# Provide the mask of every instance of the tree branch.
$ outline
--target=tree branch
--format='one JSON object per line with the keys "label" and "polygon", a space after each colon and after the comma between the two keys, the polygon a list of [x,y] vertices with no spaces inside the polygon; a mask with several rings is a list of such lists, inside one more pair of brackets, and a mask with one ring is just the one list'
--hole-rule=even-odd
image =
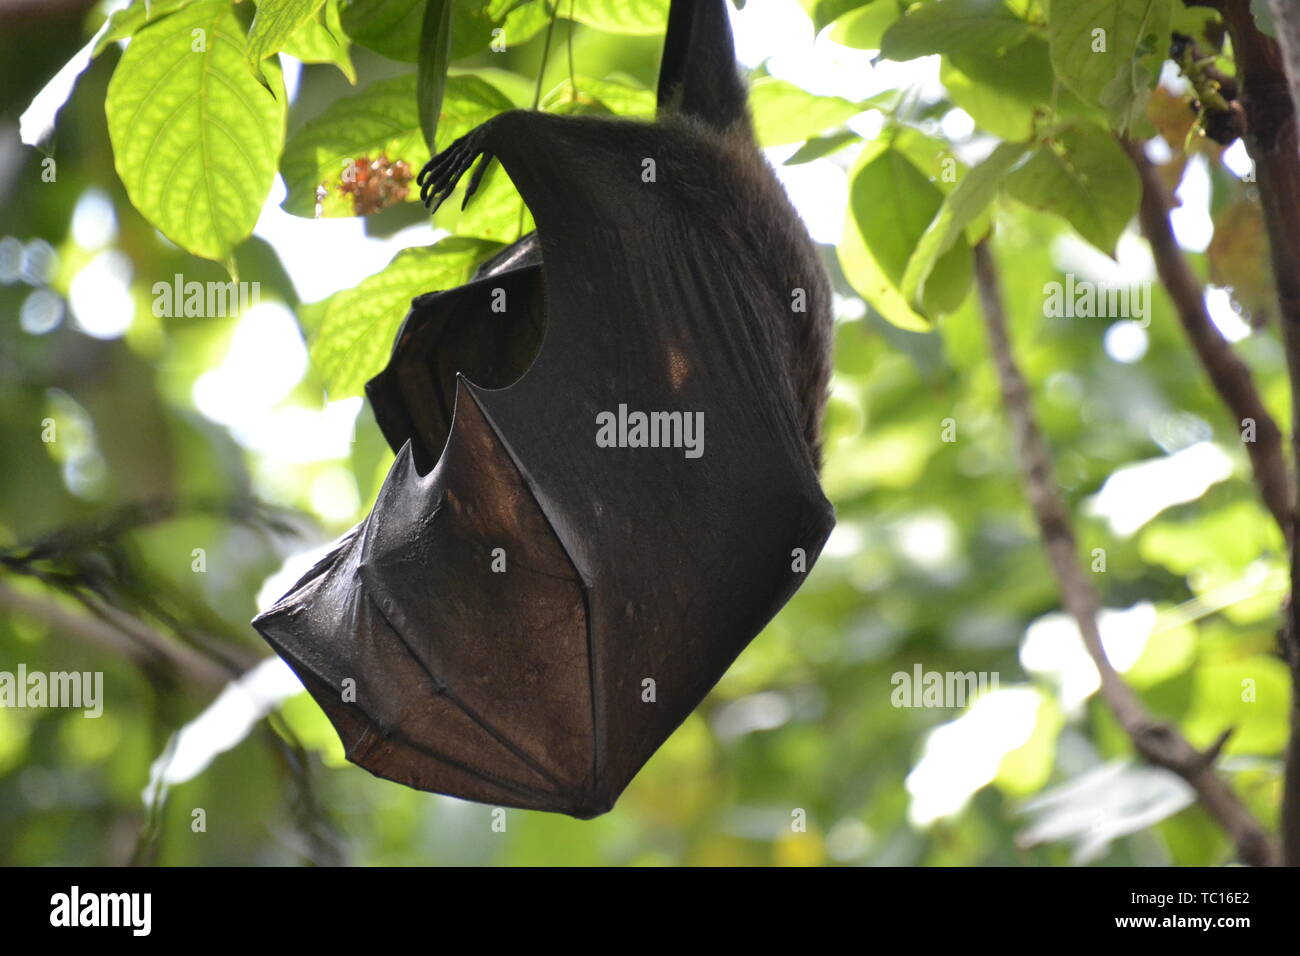
{"label": "tree branch", "polygon": [[[1290,735],[1287,753],[1283,798],[1283,843],[1285,860],[1290,865],[1300,865],[1300,631],[1292,623],[1282,629],[1282,649],[1292,673],[1292,701],[1290,715]],[[1291,123],[1292,138],[1295,138],[1295,116],[1300,115],[1300,10],[1294,3],[1271,0],[1270,5],[1277,30],[1284,71],[1287,77],[1293,108]],[[1293,551],[1293,581],[1297,578],[1296,555]],[[1297,402],[1294,395],[1297,379],[1292,375],[1293,408]],[[1287,616],[1290,623],[1295,621],[1294,611]],[[1300,462],[1300,448],[1296,454]]]}
{"label": "tree branch", "polygon": [[1054,477],[1050,451],[1035,421],[1029,389],[1013,355],[1007,331],[1006,314],[993,255],[985,241],[975,246],[976,279],[984,318],[1008,417],[1014,433],[1023,482],[1065,608],[1076,621],[1085,646],[1099,673],[1101,695],[1141,755],[1151,763],[1176,773],[1192,787],[1204,807],[1229,835],[1241,860],[1252,865],[1275,865],[1277,852],[1272,840],[1229,786],[1214,772],[1211,755],[1200,753],[1172,726],[1156,721],[1107,659],[1096,620],[1101,603],[1077,556],[1077,545],[1069,512]]}
{"label": "tree branch", "polygon": [[0,608],[39,619],[57,633],[71,636],[99,649],[128,658],[142,666],[162,666],[173,671],[188,681],[206,687],[223,687],[237,675],[189,647],[167,638],[141,621],[116,609],[105,606],[95,613],[78,614],[49,599],[25,593],[0,580]]}
{"label": "tree branch", "polygon": [[[1279,308],[1280,321],[1291,387],[1292,449],[1296,467],[1300,469],[1300,443],[1296,439],[1296,429],[1300,427],[1300,268],[1300,142],[1297,138],[1296,112],[1279,43],[1259,32],[1248,0],[1222,0],[1221,10],[1231,39],[1240,85],[1240,97],[1246,116],[1246,146],[1253,161],[1268,237]],[[1300,655],[1290,654],[1293,682],[1291,721],[1282,803],[1282,833],[1284,858],[1287,865],[1300,865],[1300,701]],[[1289,601],[1283,640],[1290,646],[1300,639],[1300,601]],[[1285,4],[1273,3],[1283,41],[1289,44],[1296,32],[1295,16]],[[1291,594],[1300,594],[1300,543],[1291,535]],[[1287,55],[1294,65],[1298,51],[1289,48]],[[1293,84],[1300,73],[1292,68]]]}
{"label": "tree branch", "polygon": [[1174,304],[1183,328],[1210,380],[1240,427],[1245,418],[1255,422],[1255,441],[1245,443],[1261,498],[1289,542],[1294,524],[1294,493],[1286,462],[1282,433],[1261,399],[1249,369],[1213,323],[1206,308],[1202,286],[1176,241],[1167,213],[1173,203],[1154,165],[1148,160],[1141,142],[1124,141],[1123,145],[1136,167],[1143,187],[1138,222],[1151,247],[1158,275]]}

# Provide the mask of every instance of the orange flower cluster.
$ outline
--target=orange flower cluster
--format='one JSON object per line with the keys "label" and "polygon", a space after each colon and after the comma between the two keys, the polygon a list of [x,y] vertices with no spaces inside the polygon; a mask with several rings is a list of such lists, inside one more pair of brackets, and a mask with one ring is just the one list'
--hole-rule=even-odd
{"label": "orange flower cluster", "polygon": [[379,211],[404,200],[408,194],[413,174],[408,164],[401,160],[391,161],[383,154],[373,160],[363,155],[345,168],[340,178],[339,191],[352,197],[355,214],[361,216]]}

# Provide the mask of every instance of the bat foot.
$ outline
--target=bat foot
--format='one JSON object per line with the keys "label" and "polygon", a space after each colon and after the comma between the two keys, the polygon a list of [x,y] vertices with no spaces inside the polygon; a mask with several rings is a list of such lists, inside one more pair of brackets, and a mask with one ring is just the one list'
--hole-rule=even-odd
{"label": "bat foot", "polygon": [[480,160],[467,185],[461,208],[464,209],[470,198],[476,191],[494,155],[483,148],[483,125],[453,142],[450,146],[427,163],[417,176],[417,182],[421,189],[421,198],[430,213],[434,213],[451,194],[462,177],[474,165],[475,159]]}

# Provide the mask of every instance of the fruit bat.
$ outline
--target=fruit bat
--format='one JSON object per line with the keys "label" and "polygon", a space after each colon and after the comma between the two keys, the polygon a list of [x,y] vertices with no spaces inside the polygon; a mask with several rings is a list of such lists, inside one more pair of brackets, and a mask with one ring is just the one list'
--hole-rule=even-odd
{"label": "fruit bat", "polygon": [[534,216],[537,229],[484,264],[467,285],[415,298],[388,361],[365,391],[396,458],[369,515],[253,625],[296,672],[337,729],[349,759],[379,776],[416,788],[488,803],[589,817],[608,811],[632,778],[801,584],[834,524],[833,511],[819,487],[819,432],[829,378],[830,290],[813,243],[756,145],[723,0],[675,0],[670,7],[654,123],[523,111],[502,113],[444,149],[419,174],[425,202],[442,203],[473,164],[466,201],[493,157],[499,160]]}

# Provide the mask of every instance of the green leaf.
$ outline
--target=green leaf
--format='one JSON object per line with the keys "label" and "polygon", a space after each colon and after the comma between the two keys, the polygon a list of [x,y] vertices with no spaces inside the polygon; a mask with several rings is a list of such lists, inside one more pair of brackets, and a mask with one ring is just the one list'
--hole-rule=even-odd
{"label": "green leaf", "polygon": [[1052,97],[1054,79],[1047,43],[1038,37],[1032,36],[1021,43],[992,54],[958,52],[945,59],[955,68],[985,89],[997,92],[1008,102],[1017,102],[1027,109],[1040,108],[1046,105]]}
{"label": "green leaf", "polygon": [[[838,21],[863,7],[873,5],[873,0],[801,0],[801,3],[813,22],[815,31],[819,32],[833,22]],[[889,5],[893,5],[893,0],[889,0]]]}
{"label": "green leaf", "polygon": [[928,331],[931,316],[954,311],[966,297],[972,273],[972,256],[964,237],[936,261],[919,308],[913,308],[899,288],[911,254],[943,203],[943,192],[901,151],[888,145],[864,150],[850,178],[850,215],[838,253],[847,278],[857,291],[892,324],[915,331]]}
{"label": "green leaf", "polygon": [[421,50],[417,75],[417,103],[421,129],[430,151],[435,152],[436,136],[447,79],[447,69],[449,60],[452,13],[452,0],[428,0],[422,27]]}
{"label": "green leaf", "polygon": [[1104,107],[1115,129],[1129,131],[1144,113],[1145,99],[1168,49],[1173,0],[1081,0],[1077,2],[1053,4],[1049,19],[1049,40],[1053,65],[1061,81],[1087,103]]}
{"label": "green leaf", "polygon": [[314,19],[324,0],[259,0],[248,34],[247,45],[247,58],[255,73],[261,75],[260,64],[264,58],[281,50],[289,39],[302,27]]}
{"label": "green leaf", "polygon": [[827,134],[823,136],[811,138],[784,162],[785,166],[801,165],[833,154],[846,146],[859,140],[858,134],[850,130],[844,130]]}
{"label": "green leaf", "polygon": [[584,76],[578,76],[571,79],[567,77],[542,97],[539,105],[542,111],[567,114],[590,113],[628,117],[654,118],[656,110],[656,96],[653,90],[609,80],[599,80]]}
{"label": "green leaf", "polygon": [[478,189],[465,209],[461,210],[459,201],[445,203],[438,213],[434,223],[455,234],[501,242],[510,242],[535,229],[534,221],[517,189],[499,162],[492,162]]}
{"label": "green leaf", "polygon": [[425,0],[346,0],[340,11],[342,26],[353,41],[378,53],[400,61],[413,63],[418,61]]}
{"label": "green leaf", "polygon": [[874,0],[868,4],[834,20],[830,34],[831,39],[840,44],[859,49],[880,50],[885,32],[903,15],[899,3],[894,0]]}
{"label": "green leaf", "polygon": [[276,93],[261,86],[246,66],[244,33],[227,0],[201,0],[137,32],[117,66],[107,90],[106,111],[116,168],[135,207],[170,239],[194,254],[230,264],[233,248],[251,232],[274,177],[284,134],[285,100],[278,64],[272,61],[267,71]]}
{"label": "green leaf", "polygon": [[[573,10],[576,20],[603,31],[617,34],[654,36],[663,34],[666,28],[669,0],[579,0],[574,5]],[[566,2],[561,8],[561,13],[567,16],[569,8]]]}
{"label": "green leaf", "polygon": [[1003,143],[983,162],[972,169],[945,198],[939,211],[919,240],[908,262],[901,284],[901,291],[910,303],[923,299],[926,282],[937,262],[962,236],[965,229],[986,211],[999,192],[1003,179],[1027,154],[1031,147],[1025,144]]}
{"label": "green leaf", "polygon": [[[1030,92],[1038,88],[1037,76],[1025,76],[1022,83],[1006,83],[1000,78],[993,83],[972,76],[959,69],[950,58],[943,58],[940,70],[940,79],[951,100],[970,115],[979,129],[1009,141],[1026,140],[1034,135],[1036,113],[1042,100],[1032,100]],[[1000,58],[1010,74],[1034,71],[1039,61],[1026,58],[1024,53],[1030,45],[1022,44]],[[1050,69],[1045,54],[1040,64],[1045,68],[1042,77],[1046,79],[1050,90]]]}
{"label": "green leaf", "polygon": [[314,18],[303,25],[284,45],[283,52],[305,63],[334,64],[354,86],[357,78],[350,54],[350,42],[341,25],[337,0],[327,0],[323,9],[323,18]]}
{"label": "green leaf", "polygon": [[1234,730],[1223,752],[1227,754],[1266,755],[1280,753],[1286,745],[1290,694],[1290,680],[1286,665],[1273,657],[1255,656],[1238,660],[1202,664],[1196,668],[1192,706],[1182,725],[1191,743],[1203,748],[1213,743],[1222,732],[1230,727]]}
{"label": "green leaf", "polygon": [[1008,194],[1032,207],[1061,216],[1086,240],[1113,257],[1119,236],[1136,211],[1140,196],[1140,183],[1129,159],[1105,129],[1083,124],[1075,124],[1064,128],[1038,148],[1029,160],[1008,175],[1005,181]]}
{"label": "green leaf", "polygon": [[[390,160],[403,160],[417,170],[428,156],[416,103],[416,75],[410,74],[371,84],[356,95],[337,100],[290,138],[280,166],[288,191],[282,208],[293,214],[312,218],[315,213],[317,186],[326,186],[321,214],[325,216],[353,216],[353,204],[336,190],[343,168],[362,156],[387,155]],[[448,143],[498,113],[512,108],[512,103],[493,86],[473,75],[448,76],[439,122],[440,138]]]}
{"label": "green leaf", "polygon": [[141,28],[189,4],[193,0],[134,0],[129,5],[114,12],[109,18],[107,31],[101,36],[94,49],[94,55],[98,56],[106,47],[117,41],[131,37]]}
{"label": "green leaf", "polygon": [[907,60],[926,55],[962,52],[985,55],[1017,45],[1029,35],[1030,26],[1011,12],[1001,0],[931,0],[912,9],[885,32],[881,42],[881,52],[885,57],[895,60]]}
{"label": "green leaf", "polygon": [[[500,36],[510,47],[525,43],[550,22],[549,7],[541,0],[529,0],[523,3],[475,0],[470,3],[457,2],[451,30],[450,58],[453,62],[465,57],[488,52],[496,29],[504,30]],[[422,29],[426,0],[346,0],[341,12],[343,26],[354,42],[390,58],[404,62],[417,63],[420,57]],[[491,15],[493,8],[501,12],[496,16]],[[587,0],[578,4],[583,8]]]}
{"label": "green leaf", "polygon": [[860,106],[844,98],[815,95],[791,83],[769,76],[760,78],[753,83],[750,93],[750,103],[757,137],[761,145],[770,146],[801,142],[823,131],[842,126],[848,119],[863,111]]}
{"label": "green leaf", "polygon": [[316,329],[309,343],[311,359],[321,375],[332,400],[362,394],[365,382],[384,367],[394,336],[414,297],[430,291],[452,288],[466,282],[476,264],[500,246],[496,242],[452,236],[430,247],[402,250],[383,271],[362,281],[359,285],[304,307],[306,325]]}

